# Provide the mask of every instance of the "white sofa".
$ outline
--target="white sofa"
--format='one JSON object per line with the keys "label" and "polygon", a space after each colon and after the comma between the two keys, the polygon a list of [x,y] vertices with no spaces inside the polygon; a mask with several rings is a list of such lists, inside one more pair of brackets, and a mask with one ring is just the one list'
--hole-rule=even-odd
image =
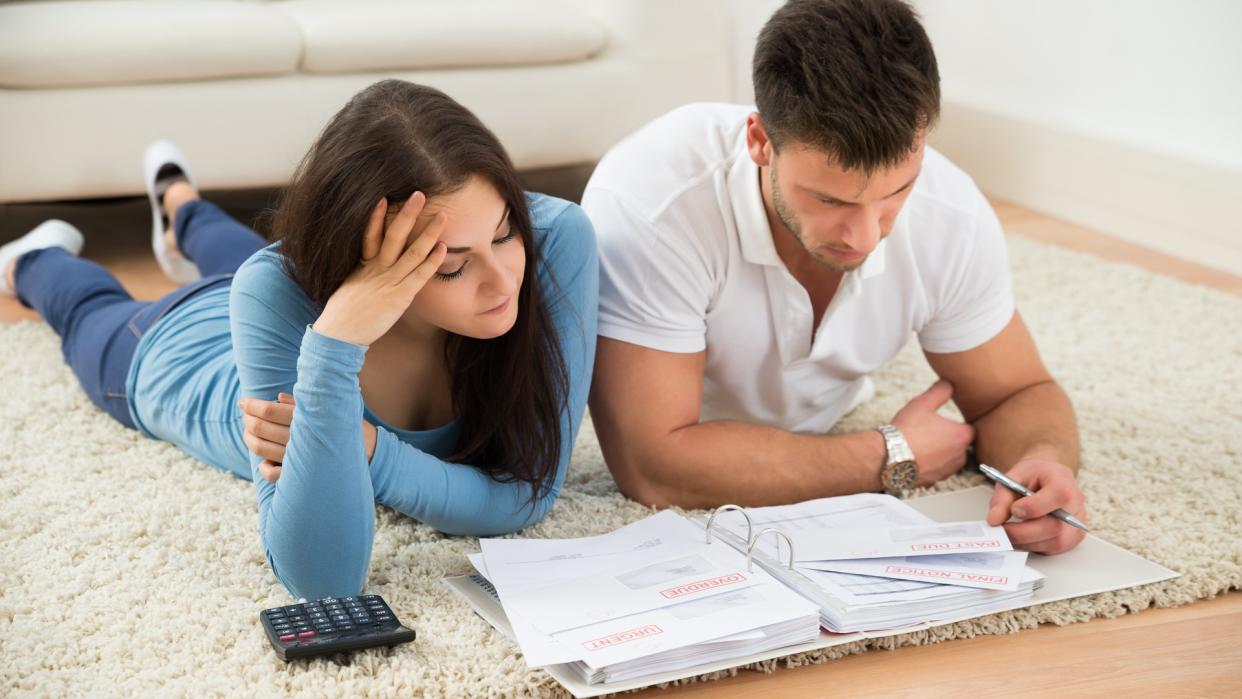
{"label": "white sofa", "polygon": [[730,100],[734,54],[728,9],[715,0],[276,0],[67,0],[0,3],[0,202],[27,202],[140,194],[139,157],[144,145],[155,138],[173,138],[184,148],[204,189],[237,189],[283,185],[322,126],[352,93],[381,78],[395,77],[437,86],[473,110],[499,135],[519,168],[530,169],[594,162],[612,143],[650,118],[684,102]]}

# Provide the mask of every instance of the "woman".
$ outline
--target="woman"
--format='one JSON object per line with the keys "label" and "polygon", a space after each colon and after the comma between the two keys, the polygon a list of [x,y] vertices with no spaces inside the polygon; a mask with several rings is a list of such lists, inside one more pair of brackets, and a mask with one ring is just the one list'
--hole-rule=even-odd
{"label": "woman", "polygon": [[[522,192],[500,142],[466,109],[435,89],[390,79],[363,90],[334,116],[304,159],[273,217],[276,244],[262,249],[262,239],[197,196],[183,159],[167,144],[149,150],[147,183],[155,211],[154,248],[164,270],[189,278],[188,260],[204,277],[153,304],[135,302],[103,268],[74,257],[82,239],[66,223],[49,222],[0,250],[10,290],[40,313],[62,337],[65,356],[93,400],[125,425],[176,445],[200,460],[255,482],[262,540],[273,571],[295,597],[349,596],[361,591],[370,557],[376,501],[448,533],[478,535],[516,531],[543,518],[559,492],[586,401],[594,350],[598,277],[593,231],[580,209],[559,199]],[[282,430],[280,393],[293,393],[292,423]],[[239,399],[256,415],[275,418],[242,421]]]}

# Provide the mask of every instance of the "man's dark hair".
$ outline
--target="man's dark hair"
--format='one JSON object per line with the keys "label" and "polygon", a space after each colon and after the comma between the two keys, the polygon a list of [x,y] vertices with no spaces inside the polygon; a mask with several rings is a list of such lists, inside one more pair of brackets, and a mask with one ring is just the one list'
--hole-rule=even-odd
{"label": "man's dark hair", "polygon": [[754,55],[753,78],[757,108],[764,128],[777,151],[788,142],[807,145],[828,152],[843,169],[869,172],[897,165],[910,154],[920,131],[930,127],[938,118],[940,95],[938,68],[931,43],[913,9],[898,0],[790,0],[771,17],[760,33]]}

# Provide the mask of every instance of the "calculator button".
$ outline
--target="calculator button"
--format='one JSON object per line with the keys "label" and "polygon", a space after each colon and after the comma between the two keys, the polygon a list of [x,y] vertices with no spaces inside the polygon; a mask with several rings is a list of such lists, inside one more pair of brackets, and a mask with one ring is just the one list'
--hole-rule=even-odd
{"label": "calculator button", "polygon": [[338,624],[336,628],[339,631],[345,632],[347,631],[351,631],[356,627],[352,624]]}
{"label": "calculator button", "polygon": [[279,640],[282,642],[286,642],[294,640],[297,638],[296,634],[289,633],[291,634],[280,635]]}
{"label": "calculator button", "polygon": [[280,624],[276,625],[273,625],[273,631],[279,633],[283,633],[291,629],[291,625],[287,624]]}
{"label": "calculator button", "polygon": [[308,630],[297,633],[298,638],[311,638],[315,636],[316,632],[312,630]]}

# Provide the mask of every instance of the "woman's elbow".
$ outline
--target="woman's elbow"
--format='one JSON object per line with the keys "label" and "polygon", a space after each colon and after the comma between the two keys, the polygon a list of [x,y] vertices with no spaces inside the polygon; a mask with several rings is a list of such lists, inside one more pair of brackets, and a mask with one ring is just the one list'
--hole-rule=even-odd
{"label": "woman's elbow", "polygon": [[368,563],[355,561],[322,561],[309,566],[305,562],[287,561],[283,562],[269,550],[267,557],[274,574],[295,599],[315,600],[327,597],[343,597],[356,595],[363,590]]}

